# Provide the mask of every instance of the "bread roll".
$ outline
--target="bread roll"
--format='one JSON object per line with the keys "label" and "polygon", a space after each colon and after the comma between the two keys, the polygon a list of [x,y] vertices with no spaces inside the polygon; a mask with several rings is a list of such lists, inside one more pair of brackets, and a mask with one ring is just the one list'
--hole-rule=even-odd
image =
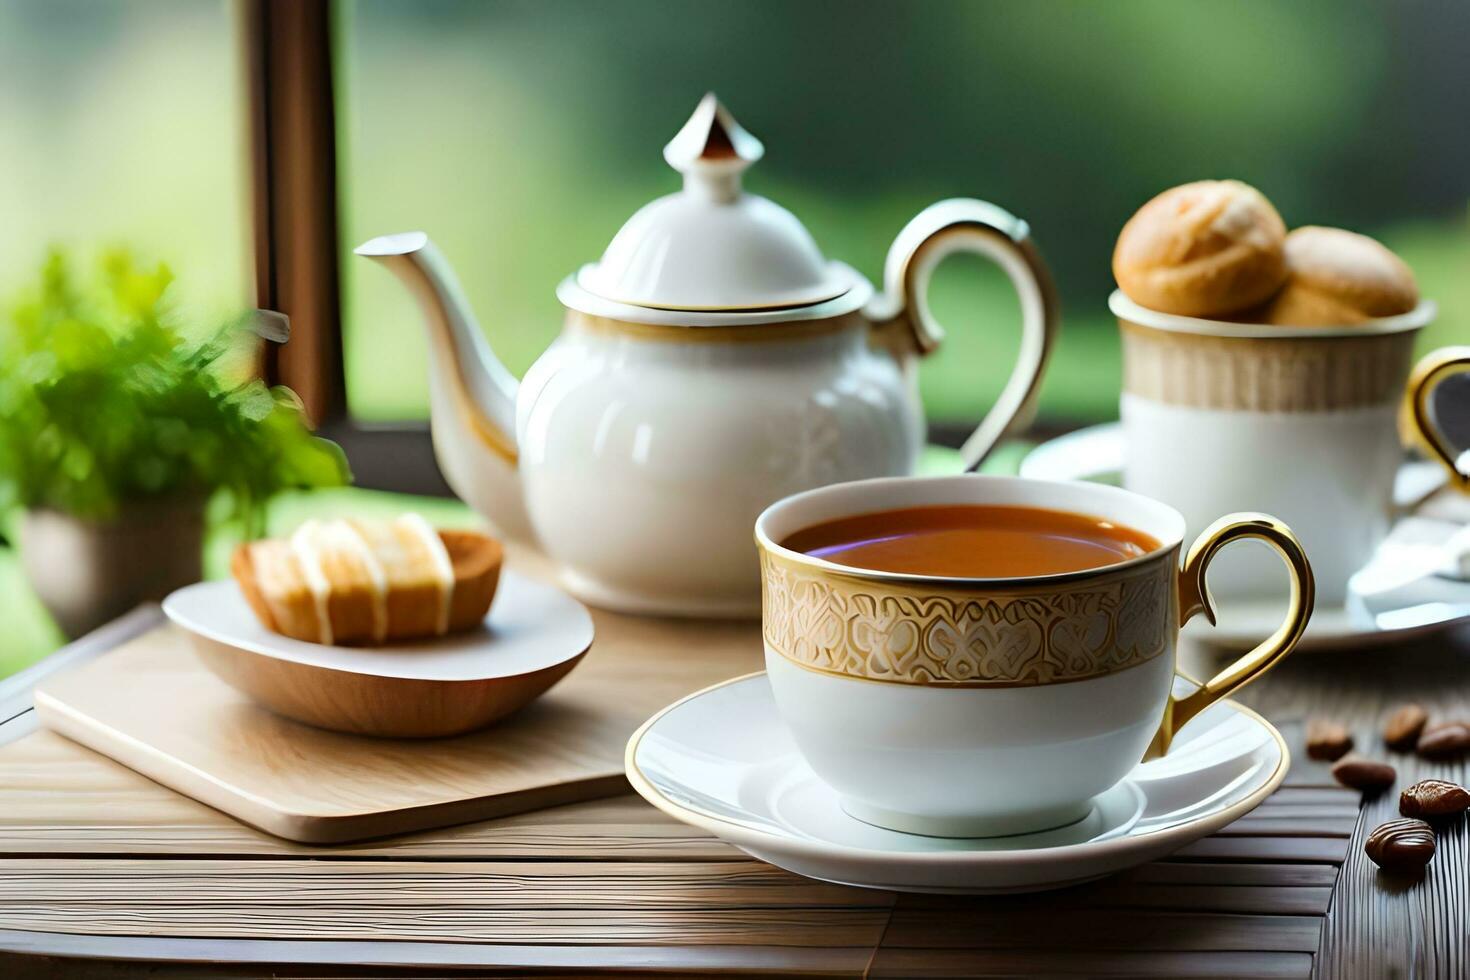
{"label": "bread roll", "polygon": [[1252,319],[1271,324],[1297,326],[1345,326],[1409,312],[1418,305],[1419,293],[1412,271],[1396,254],[1371,237],[1336,228],[1308,226],[1293,230],[1285,240],[1288,280],[1279,293]]}
{"label": "bread roll", "polygon": [[1223,317],[1260,304],[1276,292],[1287,278],[1284,251],[1286,228],[1279,214],[1264,196],[1243,182],[1228,180],[1194,182],[1167,190],[1145,204],[1122,228],[1113,257],[1114,276],[1123,292],[1140,305],[1160,312],[1199,317]]}
{"label": "bread roll", "polygon": [[335,645],[370,645],[435,636],[470,629],[484,620],[498,583],[503,554],[500,544],[485,535],[459,531],[435,531],[414,514],[392,522],[375,524],[356,521],[308,522],[289,539],[264,540],[241,545],[232,556],[231,571],[249,604],[265,627],[294,639]]}

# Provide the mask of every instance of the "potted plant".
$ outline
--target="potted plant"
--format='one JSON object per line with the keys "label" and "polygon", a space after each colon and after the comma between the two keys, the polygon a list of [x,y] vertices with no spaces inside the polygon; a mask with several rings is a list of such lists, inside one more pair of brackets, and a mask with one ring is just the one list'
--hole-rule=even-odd
{"label": "potted plant", "polygon": [[124,250],[103,255],[94,279],[79,282],[64,254],[54,251],[45,262],[39,283],[24,295],[0,329],[0,514],[18,517],[22,567],[39,595],[66,634],[76,636],[142,602],[199,579],[206,507],[223,519],[238,521],[248,536],[263,532],[267,499],[284,489],[339,485],[350,479],[345,459],[337,445],[311,435],[296,395],[285,388],[269,388],[252,376],[256,338],[244,318],[204,331],[185,331],[171,313],[165,296],[173,277],[164,265],[144,269]]}

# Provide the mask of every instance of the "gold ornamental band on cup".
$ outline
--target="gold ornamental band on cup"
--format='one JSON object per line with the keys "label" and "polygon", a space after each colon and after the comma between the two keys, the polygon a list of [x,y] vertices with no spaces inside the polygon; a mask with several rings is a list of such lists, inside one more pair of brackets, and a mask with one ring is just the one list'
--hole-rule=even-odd
{"label": "gold ornamental band on cup", "polygon": [[907,685],[953,687],[1025,687],[1079,681],[1127,670],[1171,651],[1179,614],[1174,586],[1177,548],[1105,569],[1014,583],[915,582],[864,570],[845,572],[811,560],[776,553],[762,547],[763,637],[769,649],[803,668],[852,678]]}
{"label": "gold ornamental band on cup", "polygon": [[1314,412],[1392,405],[1399,399],[1409,367],[1416,331],[1350,333],[1324,330],[1315,336],[1300,330],[1281,336],[1232,335],[1226,331],[1241,325],[1223,324],[1219,335],[1159,329],[1120,318],[1123,353],[1123,392],[1169,405],[1231,411]]}

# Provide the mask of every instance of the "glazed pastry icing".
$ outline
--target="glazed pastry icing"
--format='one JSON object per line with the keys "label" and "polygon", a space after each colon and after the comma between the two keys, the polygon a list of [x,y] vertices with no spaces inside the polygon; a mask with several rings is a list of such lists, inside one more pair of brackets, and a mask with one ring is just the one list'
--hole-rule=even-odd
{"label": "glazed pastry icing", "polygon": [[410,511],[396,519],[393,524],[414,536],[422,545],[428,555],[439,586],[440,606],[435,630],[442,635],[448,631],[455,579],[453,566],[440,535],[421,515]]}
{"label": "glazed pastry icing", "polygon": [[327,568],[329,560],[345,554],[353,556],[364,572],[373,602],[373,632],[375,642],[382,642],[387,633],[387,578],[382,564],[360,531],[346,520],[319,521],[310,519],[299,527],[290,539],[290,546],[301,567],[303,576],[316,604],[321,644],[332,644],[333,638],[329,609],[332,581]]}

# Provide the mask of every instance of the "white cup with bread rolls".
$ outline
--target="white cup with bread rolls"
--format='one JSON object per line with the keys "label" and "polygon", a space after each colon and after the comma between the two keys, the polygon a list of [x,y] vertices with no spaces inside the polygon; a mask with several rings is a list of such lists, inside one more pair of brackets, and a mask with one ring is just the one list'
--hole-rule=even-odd
{"label": "white cup with bread rolls", "polygon": [[[1403,457],[1403,441],[1434,447],[1451,468],[1453,456],[1436,434],[1428,411],[1404,411],[1405,432],[1398,426],[1417,333],[1435,318],[1435,303],[1420,299],[1411,269],[1372,238],[1335,228],[1303,227],[1290,232],[1265,196],[1238,181],[1202,181],[1169,189],[1144,205],[1124,226],[1112,260],[1119,287],[1109,301],[1121,328],[1123,347],[1122,415],[1125,443],[1124,487],[1163,501],[1183,512],[1193,535],[1223,510],[1260,510],[1277,516],[1295,529],[1316,569],[1319,604],[1342,605],[1350,576],[1368,562],[1392,524],[1394,479]],[[1279,572],[1264,549],[1240,549],[1215,563],[1211,590],[1223,599],[1256,599],[1280,592]],[[1427,405],[1436,380],[1470,367],[1470,358],[1449,352],[1434,359],[1432,375],[1410,392],[1414,404]]]}

